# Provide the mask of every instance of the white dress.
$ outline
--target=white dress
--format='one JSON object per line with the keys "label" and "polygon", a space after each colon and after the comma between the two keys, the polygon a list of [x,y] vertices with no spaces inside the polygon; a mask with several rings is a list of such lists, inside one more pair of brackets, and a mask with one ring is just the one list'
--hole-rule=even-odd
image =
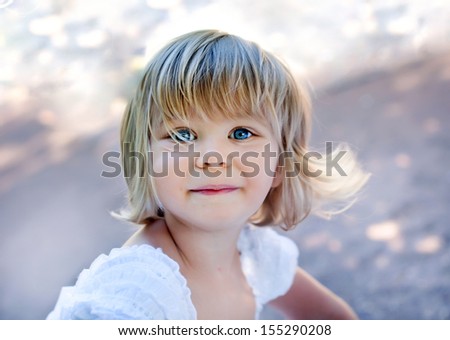
{"label": "white dress", "polygon": [[[186,280],[179,271],[179,265],[160,250],[146,244],[113,249],[109,255],[102,254],[91,264],[90,268],[82,271],[75,285],[70,287],[63,287],[54,309],[46,319],[108,319],[171,320],[196,319],[197,315]],[[270,228],[248,225],[241,232],[237,246],[240,253],[242,269],[249,285],[252,289],[256,300],[256,312],[255,319],[258,319],[264,304],[286,293],[292,284],[297,265],[298,249],[294,242],[288,238],[280,235]]]}

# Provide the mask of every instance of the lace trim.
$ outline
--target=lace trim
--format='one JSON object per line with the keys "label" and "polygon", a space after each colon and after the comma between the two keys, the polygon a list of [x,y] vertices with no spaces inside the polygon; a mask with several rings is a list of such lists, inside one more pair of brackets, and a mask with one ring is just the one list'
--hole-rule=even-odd
{"label": "lace trim", "polygon": [[[102,254],[91,264],[90,268],[82,271],[75,286],[63,288],[55,308],[48,318],[71,319],[196,319],[197,314],[191,299],[191,292],[184,277],[179,270],[179,265],[159,248],[155,248],[147,244],[129,246],[128,247],[112,249],[109,255]],[[298,249],[293,241],[278,234],[270,228],[249,225],[243,229],[239,237],[237,247],[241,254],[241,266],[248,283],[254,293],[256,304],[255,318],[258,319],[264,304],[287,292],[292,284],[297,264]]]}

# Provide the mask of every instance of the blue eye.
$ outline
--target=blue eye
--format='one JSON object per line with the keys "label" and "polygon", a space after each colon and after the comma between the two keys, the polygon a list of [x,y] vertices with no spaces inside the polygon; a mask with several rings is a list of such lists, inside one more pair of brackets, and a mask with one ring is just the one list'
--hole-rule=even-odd
{"label": "blue eye", "polygon": [[253,135],[248,129],[244,128],[237,128],[231,133],[231,137],[234,139],[240,140],[244,140],[249,138]]}
{"label": "blue eye", "polygon": [[195,137],[191,131],[191,130],[186,128],[182,128],[171,133],[171,138],[178,142],[189,142],[194,140],[196,138]]}

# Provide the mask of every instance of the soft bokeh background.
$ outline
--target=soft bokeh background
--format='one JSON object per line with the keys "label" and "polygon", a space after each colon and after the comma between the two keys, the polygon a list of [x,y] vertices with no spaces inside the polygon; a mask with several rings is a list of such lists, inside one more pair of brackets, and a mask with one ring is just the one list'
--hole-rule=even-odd
{"label": "soft bokeh background", "polygon": [[[134,229],[111,218],[108,211],[119,209],[124,202],[125,187],[122,178],[108,179],[101,177],[103,153],[118,149],[118,132],[121,114],[143,67],[150,56],[169,39],[193,29],[218,28],[255,41],[284,59],[300,79],[310,84],[316,111],[313,144],[320,149],[326,141],[347,141],[357,152],[366,169],[374,174],[359,202],[347,213],[330,221],[310,218],[288,235],[298,243],[301,255],[298,262],[321,281],[348,301],[364,319],[450,319],[450,237],[449,224],[450,182],[449,159],[450,137],[450,5],[444,0],[340,1],[336,0],[308,1],[290,0],[270,1],[150,0],[146,1],[0,0],[0,319],[43,319],[51,309],[62,286],[73,284],[79,272],[98,255],[122,244]],[[279,318],[276,312],[265,310],[264,318]]]}

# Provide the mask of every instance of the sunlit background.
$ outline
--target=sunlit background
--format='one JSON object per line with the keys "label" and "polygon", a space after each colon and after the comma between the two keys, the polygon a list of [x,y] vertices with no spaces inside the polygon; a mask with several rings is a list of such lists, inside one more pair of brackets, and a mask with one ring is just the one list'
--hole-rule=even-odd
{"label": "sunlit background", "polygon": [[[450,319],[450,215],[448,211],[450,200],[450,4],[443,0],[342,1],[334,0],[227,1],[189,0],[106,1],[44,0],[28,1],[0,0],[0,319],[43,319],[51,309],[62,286],[73,284],[78,273],[98,255],[122,244],[134,229],[111,218],[108,211],[119,209],[124,201],[125,187],[122,178],[108,179],[101,177],[103,153],[118,149],[118,131],[122,112],[143,67],[153,53],[174,36],[196,29],[213,28],[224,30],[257,42],[286,61],[297,76],[310,87],[315,108],[313,146],[323,148],[325,140],[349,142],[373,176],[354,209],[329,222],[312,217],[288,235],[297,242],[300,249],[299,263],[353,306],[362,319]],[[263,317],[278,318],[277,314],[268,309]]]}

